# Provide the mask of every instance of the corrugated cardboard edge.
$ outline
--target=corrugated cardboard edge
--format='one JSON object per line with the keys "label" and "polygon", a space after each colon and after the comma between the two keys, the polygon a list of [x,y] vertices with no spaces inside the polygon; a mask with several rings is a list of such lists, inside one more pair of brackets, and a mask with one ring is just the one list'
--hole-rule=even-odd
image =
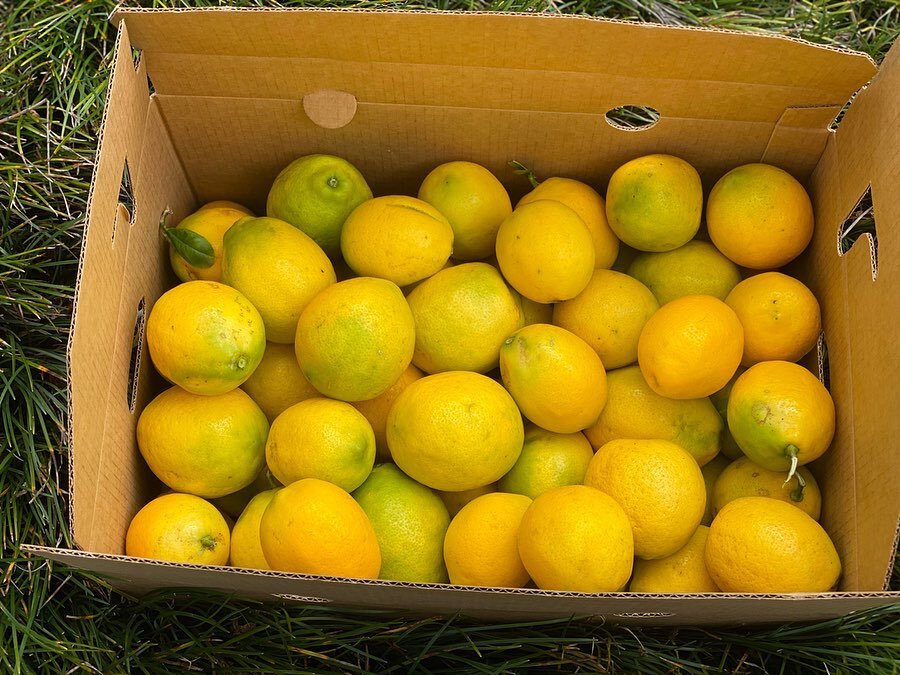
{"label": "corrugated cardboard edge", "polygon": [[747,36],[785,41],[829,51],[866,57],[873,65],[877,65],[869,55],[862,52],[835,45],[825,45],[794,37],[771,33],[754,33],[750,34],[746,31],[705,26],[677,26],[659,23],[641,22],[579,14],[568,14],[545,12],[476,11],[450,10],[378,8],[318,7],[232,7],[217,6],[213,7],[142,8],[118,8],[111,13],[110,22],[117,25],[131,14],[188,13],[283,13],[287,12],[308,13],[326,12],[330,13],[383,14],[433,14],[463,16],[536,16],[558,20],[582,20],[603,23],[632,25],[651,29],[686,30]]}

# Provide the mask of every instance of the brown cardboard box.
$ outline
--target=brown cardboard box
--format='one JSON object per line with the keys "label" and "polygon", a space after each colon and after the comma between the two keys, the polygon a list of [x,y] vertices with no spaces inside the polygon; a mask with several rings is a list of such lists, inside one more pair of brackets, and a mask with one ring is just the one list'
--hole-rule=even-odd
{"label": "brown cardboard box", "polygon": [[[665,624],[753,623],[819,619],[900,600],[900,593],[885,592],[893,557],[900,508],[896,374],[900,221],[900,48],[894,47],[879,71],[867,56],[778,37],[542,15],[342,11],[228,10],[120,11],[113,17],[120,30],[88,215],[70,353],[71,526],[79,551],[30,547],[37,554],[110,576],[123,590],[139,593],[161,586],[208,586],[250,596],[396,609],[410,613],[462,613],[491,618],[533,618],[586,614],[624,623]],[[527,186],[506,165],[512,158],[534,168],[540,176],[567,175],[604,187],[613,169],[630,158],[655,151],[680,155],[699,169],[707,189],[724,171],[742,163],[763,160],[785,167],[806,184],[814,200],[818,226],[814,240],[798,269],[821,299],[838,423],[837,438],[819,469],[825,504],[823,523],[838,547],[845,568],[839,592],[830,594],[681,596],[571,593],[351,581],[293,574],[191,566],[125,558],[122,544],[129,519],[159,488],[134,447],[137,415],[160,385],[144,352],[142,313],[173,282],[157,223],[167,208],[177,221],[203,202],[228,197],[260,210],[274,175],[293,158],[313,151],[343,155],[360,168],[377,194],[414,191],[428,170],[445,160],[468,159],[487,165],[517,197]],[[869,186],[879,229],[877,280],[872,241],[838,255],[838,229]],[[659,122],[644,131],[622,131],[605,122],[605,111],[624,104],[651,105],[662,113]],[[134,213],[119,204],[120,181],[126,166],[133,186]],[[828,125],[858,91],[836,134]],[[129,375],[133,339],[138,344],[136,388]]]}

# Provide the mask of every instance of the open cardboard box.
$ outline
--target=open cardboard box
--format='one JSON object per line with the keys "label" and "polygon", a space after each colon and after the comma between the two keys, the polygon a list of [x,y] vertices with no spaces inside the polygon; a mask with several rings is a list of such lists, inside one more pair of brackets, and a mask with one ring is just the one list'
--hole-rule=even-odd
{"label": "open cardboard box", "polygon": [[[78,550],[27,547],[36,554],[109,576],[115,585],[135,595],[159,587],[213,587],[242,595],[395,610],[410,614],[465,614],[487,618],[521,619],[584,615],[625,623],[688,625],[816,620],[900,600],[900,593],[886,592],[900,513],[897,374],[898,262],[900,254],[900,48],[894,47],[879,71],[867,56],[778,37],[625,23],[563,16],[433,12],[221,9],[173,11],[124,10],[113,15],[120,32],[88,212],[70,351],[70,518]],[[140,410],[160,389],[142,341],[143,313],[173,282],[158,224],[167,208],[176,222],[209,199],[235,199],[262,213],[267,189],[279,170],[297,156],[317,151],[344,156],[362,170],[376,194],[413,193],[428,170],[445,161],[465,158],[488,166],[518,198],[527,186],[506,164],[512,158],[534,168],[539,176],[565,175],[587,181],[602,190],[615,167],[638,155],[662,151],[684,157],[700,171],[706,189],[729,168],[760,160],[784,167],[805,183],[813,198],[817,222],[814,240],[796,268],[821,300],[838,424],[835,442],[818,466],[824,497],[823,524],[834,540],[844,565],[839,592],[824,594],[748,595],[588,594],[345,580],[295,574],[193,566],[124,557],[124,535],[132,515],[160,489],[136,449],[134,430]],[[877,276],[874,240],[861,241],[842,257],[838,251],[839,228],[869,187],[878,221]],[[662,113],[658,123],[643,131],[623,131],[606,123],[605,111],[624,104],[650,105]],[[134,212],[120,203],[123,172],[130,175]],[[859,90],[835,134],[829,127],[844,105]],[[131,375],[133,341],[137,346],[136,373]]]}

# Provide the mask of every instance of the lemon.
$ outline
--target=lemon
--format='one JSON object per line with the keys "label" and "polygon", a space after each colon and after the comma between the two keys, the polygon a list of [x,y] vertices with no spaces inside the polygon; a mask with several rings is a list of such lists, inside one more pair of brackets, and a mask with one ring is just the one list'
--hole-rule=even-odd
{"label": "lemon", "polygon": [[598,449],[591,461],[585,476],[585,485],[601,490],[615,499],[629,517],[633,528],[635,556],[645,559],[657,559],[673,554],[685,545],[699,525],[705,511],[706,497],[703,476],[695,460],[681,447],[671,442],[657,439],[647,440],[620,439],[611,441]]}
{"label": "lemon", "polygon": [[265,324],[266,338],[272,342],[289,344],[293,341],[298,319],[303,309],[318,292],[337,281],[330,261],[321,249],[310,238],[287,223],[274,218],[246,218],[230,228],[224,237],[223,280],[243,293],[259,311]]}
{"label": "lemon", "polygon": [[631,523],[623,510],[612,497],[591,487],[579,485],[554,488],[537,497],[525,513],[519,527],[518,548],[524,567],[540,589],[593,593],[623,590],[632,572],[634,549]]}
{"label": "lemon", "polygon": [[375,435],[376,447],[376,461],[391,461],[391,456],[387,443],[386,434],[387,416],[394,402],[401,392],[414,381],[421,379],[424,375],[416,366],[410,365],[401,375],[396,382],[384,392],[375,398],[351,403],[369,422]]}
{"label": "lemon", "polygon": [[215,396],[203,396],[192,394],[178,387],[172,387],[159,395],[144,408],[138,420],[136,436],[139,450],[150,468],[161,481],[173,490],[209,498],[220,497],[237,491],[251,484],[264,466],[264,449],[269,426],[264,414],[245,392],[238,390]]}
{"label": "lemon", "polygon": [[322,398],[311,398],[291,406],[277,417],[273,423],[265,447],[267,465],[277,479],[285,485],[304,478],[316,478],[330,482],[349,492],[360,486],[366,479],[374,466],[375,452],[375,438],[371,427],[365,417],[348,403]]}
{"label": "lemon", "polygon": [[526,426],[522,451],[515,465],[499,482],[498,487],[501,492],[522,494],[532,499],[553,488],[569,485],[581,485],[589,463],[593,455],[593,448],[582,433],[559,434],[531,424]]}
{"label": "lemon", "polygon": [[179,222],[176,227],[197,233],[209,242],[213,250],[214,260],[210,267],[203,268],[192,265],[179,255],[170,243],[169,249],[170,262],[173,270],[180,281],[199,280],[222,281],[222,266],[221,262],[224,233],[237,221],[253,214],[242,206],[228,202],[206,204]]}
{"label": "lemon", "polygon": [[487,485],[460,491],[437,491],[437,493],[445,505],[451,518],[455,516],[464,506],[475,499],[480,496],[498,491],[498,483],[492,483]]}
{"label": "lemon", "polygon": [[798,507],[815,520],[819,519],[821,508],[821,494],[816,480],[807,467],[800,467],[794,477],[785,482],[783,472],[768,470],[754,463],[748,457],[742,457],[729,465],[720,475],[712,490],[713,506],[712,513],[713,517],[727,504],[741,497],[758,496],[778,499]]}
{"label": "lemon", "polygon": [[574,298],[556,305],[553,312],[553,323],[579,336],[595,350],[606,369],[612,369],[629,365],[637,360],[638,341],[643,327],[660,306],[649,289],[638,281],[624,274],[609,270],[597,270],[584,290]]}
{"label": "lemon", "polygon": [[[727,384],[723,388],[709,396],[710,401],[712,402],[723,421],[727,420],[727,406],[733,384],[746,369],[740,366]],[[735,441],[726,424],[723,430],[720,444],[721,448],[721,453],[726,457],[733,460],[743,456],[742,452]]]}
{"label": "lemon", "polygon": [[558,302],[572,298],[582,291],[591,279],[595,260],[594,246],[591,232],[575,211],[560,202],[551,200],[538,200],[519,207],[503,221],[497,233],[496,255],[500,269],[506,279],[521,295],[540,303]]}
{"label": "lemon", "polygon": [[472,372],[453,371],[425,377],[410,384],[397,398],[388,416],[387,427],[387,441],[395,463],[413,479],[437,490],[457,492],[483,486],[498,480],[514,465],[522,449],[524,433],[522,419],[513,399],[501,385],[487,377]]}
{"label": "lemon", "polygon": [[703,201],[702,184],[698,173],[689,163],[677,157],[663,154],[654,154],[634,159],[619,167],[609,179],[606,197],[606,213],[610,227],[620,240],[638,250],[656,252],[673,250],[685,244],[694,237],[699,228]]}
{"label": "lemon", "polygon": [[802,366],[784,361],[769,361],[760,363],[750,368],[734,383],[728,403],[728,427],[741,450],[754,462],[771,471],[787,471],[789,479],[795,472],[797,467],[815,460],[825,452],[833,439],[835,427],[835,407],[829,392],[819,380]]}
{"label": "lemon", "polygon": [[244,215],[250,216],[254,215],[252,211],[240,204],[236,202],[228,200],[217,200],[207,203],[198,208],[198,212],[203,210],[224,208],[238,211]]}
{"label": "lemon", "polygon": [[720,453],[701,467],[701,472],[703,476],[706,493],[706,508],[700,524],[708,526],[711,522],[714,514],[713,501],[713,489],[716,481],[722,473],[731,463],[729,458]]}
{"label": "lemon", "polygon": [[278,489],[270,489],[254,496],[240,515],[231,533],[230,561],[233,566],[254,569],[271,569],[262,551],[260,540],[260,522],[263,514]]}
{"label": "lemon", "polygon": [[301,315],[296,328],[295,352],[303,373],[314,387],[328,397],[349,401],[368,400],[380,395],[393,385],[410,364],[415,344],[415,329],[412,315],[400,288],[387,280],[361,277],[337,283],[320,292],[309,304]]}
{"label": "lemon", "polygon": [[497,492],[483,495],[466,504],[452,520],[446,534],[443,551],[451,584],[490,587],[523,587],[529,582],[529,576],[523,565],[518,552],[517,537],[522,517],[533,501],[525,496]]}
{"label": "lemon", "polygon": [[512,211],[511,202],[505,188],[489,170],[475,163],[463,161],[453,161],[441,165],[432,170],[423,181],[418,192],[418,198],[432,205],[446,217],[452,227],[454,236],[453,257],[461,261],[477,261],[493,254],[497,232],[501,223]]}
{"label": "lemon", "polygon": [[635,561],[633,576],[629,586],[629,591],[644,593],[714,593],[720,590],[708,572],[705,561],[705,551],[709,528],[701,524],[682,548],[667,557],[654,560],[645,560],[639,559]]}
{"label": "lemon", "polygon": [[600,359],[585,341],[567,330],[548,324],[533,324],[516,331],[505,342],[500,351],[500,369],[503,382],[524,415],[537,425],[556,433],[573,433],[592,425],[598,418],[606,402],[607,394],[606,374]]}
{"label": "lemon", "polygon": [[227,565],[229,557],[230,537],[228,525],[221,513],[210,503],[197,496],[178,493],[168,493],[153,500],[140,509],[131,521],[126,534],[125,552],[127,556],[159,560],[207,565]]}
{"label": "lemon", "polygon": [[428,583],[446,583],[448,578],[443,556],[443,542],[451,519],[441,499],[430,489],[409,478],[394,465],[389,463],[376,466],[366,480],[352,495],[369,518],[378,539],[382,560],[379,579]]}
{"label": "lemon", "polygon": [[250,301],[237,290],[219,283],[198,280],[181,284],[163,294],[152,307],[146,323],[146,339],[153,364],[164,378],[192,393],[207,395],[223,394],[236,388],[250,377],[262,358],[265,347],[265,331],[262,318]]}
{"label": "lemon", "polygon": [[375,530],[364,511],[348,493],[332,483],[313,478],[307,478],[295,482],[277,491],[262,515],[259,527],[261,547],[266,560],[273,570],[340,577],[378,579],[381,563],[381,555]]}
{"label": "lemon", "polygon": [[754,269],[771,269],[783,266],[799,255],[806,247],[812,238],[814,223],[812,204],[803,186],[787,172],[770,165],[757,163],[740,166],[726,173],[713,187],[708,197],[706,219],[710,237],[719,250],[738,265]]}
{"label": "lemon", "polygon": [[335,256],[339,253],[341,230],[349,214],[359,205],[372,197],[372,192],[361,173],[345,159],[329,155],[315,154],[298,158],[282,170],[276,178],[268,194],[266,209],[268,216],[286,221],[310,237],[329,255]]}
{"label": "lemon", "polygon": [[679,399],[694,399],[708,396],[724,387],[738,368],[743,350],[743,329],[735,313],[722,301],[708,295],[690,295],[672,301],[660,308],[645,324],[638,343],[638,359],[641,371],[652,389],[663,396]]}
{"label": "lemon", "polygon": [[704,241],[692,240],[680,247],[669,251],[654,253],[639,253],[628,267],[627,273],[647,286],[653,293],[660,305],[687,295],[709,295],[724,301],[728,294],[741,280],[740,272],[736,265],[723,255],[711,244]]}
{"label": "lemon", "polygon": [[741,282],[730,292],[725,301],[737,315],[744,329],[744,350],[742,360],[743,366],[750,366],[763,361],[779,360],[786,361],[797,361],[806,354],[816,345],[821,329],[821,318],[819,305],[813,293],[798,279],[776,272],[769,272],[752,276]]}
{"label": "lemon", "polygon": [[718,454],[720,439],[724,425],[709,399],[677,400],[664,397],[654,392],[647,384],[637,365],[608,372],[607,378],[608,390],[607,402],[596,424],[585,430],[585,434],[595,449],[614,439],[638,439],[653,438],[671,441],[679,445],[691,454],[701,467]]}
{"label": "lemon", "polygon": [[710,527],[705,556],[710,575],[723,591],[738,593],[815,593],[828,591],[834,587],[840,575],[841,563],[834,545],[823,528],[802,510],[782,501],[765,497],[744,497],[729,503],[718,514]]}
{"label": "lemon", "polygon": [[344,259],[358,275],[387,279],[402,287],[432,276],[448,262],[453,246],[453,231],[447,219],[435,208],[426,202],[411,197],[395,195],[374,198],[360,204],[347,219],[341,232],[341,249]]}
{"label": "lemon", "polygon": [[595,259],[595,269],[608,269],[614,264],[619,251],[619,241],[607,222],[604,198],[587,184],[570,178],[552,177],[543,181],[519,201],[517,207],[539,200],[546,199],[558,201],[572,209],[589,228],[594,243]]}
{"label": "lemon", "polygon": [[241,386],[264,412],[270,423],[282,412],[292,405],[306,399],[319,396],[319,392],[312,386],[303,374],[297,361],[293,346],[268,342],[261,361],[255,371]]}
{"label": "lemon", "polygon": [[517,298],[521,308],[523,319],[523,326],[540,323],[550,324],[552,321],[554,305],[547,303],[539,303],[524,297],[516,291],[512,290]]}
{"label": "lemon", "polygon": [[523,317],[520,305],[498,271],[489,264],[476,262],[458,265],[441,271],[423,282],[408,295],[407,300],[415,322],[415,349],[413,360],[416,366],[429,373],[458,370],[469,370],[483,373],[497,367],[501,345],[508,336],[523,325]]}

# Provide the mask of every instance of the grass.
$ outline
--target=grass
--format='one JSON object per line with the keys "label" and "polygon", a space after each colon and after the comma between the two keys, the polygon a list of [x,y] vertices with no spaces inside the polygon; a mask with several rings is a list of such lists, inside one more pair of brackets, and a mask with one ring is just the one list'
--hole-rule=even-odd
{"label": "grass", "polygon": [[[501,672],[570,670],[649,673],[676,672],[896,672],[900,658],[900,620],[896,607],[817,624],[750,630],[629,630],[573,621],[484,626],[459,619],[395,620],[372,613],[350,613],[316,607],[263,605],[205,592],[162,592],[138,601],[126,598],[91,576],[23,556],[20,542],[70,546],[65,503],[65,454],[61,446],[66,402],[65,350],[86,199],[114,34],[106,19],[114,4],[109,0],[0,0],[0,363],[0,672],[340,671]],[[418,0],[411,3],[365,0],[344,5],[567,12],[668,23],[775,32],[862,50],[879,60],[900,31],[900,7],[891,1],[789,0]],[[146,6],[184,6],[198,3],[158,0]],[[864,213],[853,231],[867,227]],[[336,4],[317,0],[305,5]]]}

